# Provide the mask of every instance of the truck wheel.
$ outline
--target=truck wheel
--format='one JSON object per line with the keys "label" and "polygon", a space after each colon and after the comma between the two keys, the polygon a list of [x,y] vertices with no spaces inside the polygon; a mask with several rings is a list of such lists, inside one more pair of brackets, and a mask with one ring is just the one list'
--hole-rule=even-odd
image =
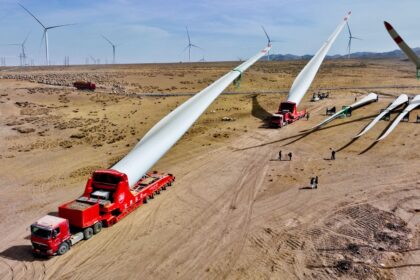
{"label": "truck wheel", "polygon": [[143,204],[147,204],[148,202],[148,197],[145,197],[143,200]]}
{"label": "truck wheel", "polygon": [[167,188],[167,184],[165,184],[162,188],[162,190],[166,190]]}
{"label": "truck wheel", "polygon": [[61,243],[57,251],[58,255],[62,255],[64,254],[69,250],[69,246],[67,242],[62,242],[64,243]]}
{"label": "truck wheel", "polygon": [[102,222],[100,221],[96,223],[93,225],[93,234],[95,234],[99,233],[102,229]]}
{"label": "truck wheel", "polygon": [[86,240],[90,239],[93,235],[93,229],[91,227],[89,227],[85,229],[84,230],[83,232],[84,240]]}
{"label": "truck wheel", "polygon": [[154,193],[152,193],[149,197],[150,199],[154,199]]}
{"label": "truck wheel", "polygon": [[159,188],[157,191],[156,189],[156,194],[161,194],[159,193],[161,192]]}

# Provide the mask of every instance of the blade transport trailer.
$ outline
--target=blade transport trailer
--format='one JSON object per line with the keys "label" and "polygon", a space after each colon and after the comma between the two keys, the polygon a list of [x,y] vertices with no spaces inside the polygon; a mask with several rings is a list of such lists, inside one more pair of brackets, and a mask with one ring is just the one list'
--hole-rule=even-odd
{"label": "blade transport trailer", "polygon": [[172,184],[175,179],[174,175],[168,174],[149,173],[143,176],[185,133],[211,104],[232,82],[240,77],[242,73],[271,50],[271,43],[265,48],[217,80],[172,111],[152,128],[146,134],[129,153],[112,167],[106,170],[97,170],[87,182],[84,194],[76,200],[64,204],[59,207],[59,217],[47,216],[39,220],[31,226],[31,239],[34,253],[47,255],[64,254],[73,245],[83,239],[89,239],[95,234],[101,231],[102,226],[110,226],[117,222],[138,207]]}
{"label": "blade transport trailer", "polygon": [[118,171],[111,169],[105,170],[96,170],[87,182],[83,195],[72,201],[59,206],[58,217],[47,215],[31,225],[31,234],[32,250],[35,255],[44,255],[51,256],[56,254],[61,255],[65,253],[75,244],[83,239],[88,240],[94,235],[100,232],[103,226],[111,226],[123,218],[131,212],[173,184],[175,177],[171,174],[160,174],[156,172],[149,173],[141,178],[133,187],[129,187],[127,175]]}
{"label": "blade transport trailer", "polygon": [[307,92],[315,77],[327,53],[349,19],[351,12],[349,12],[327,40],[313,57],[297,76],[292,85],[286,102],[280,104],[278,112],[272,115],[270,122],[271,127],[279,128],[298,120],[306,115],[306,110],[298,111],[297,107]]}

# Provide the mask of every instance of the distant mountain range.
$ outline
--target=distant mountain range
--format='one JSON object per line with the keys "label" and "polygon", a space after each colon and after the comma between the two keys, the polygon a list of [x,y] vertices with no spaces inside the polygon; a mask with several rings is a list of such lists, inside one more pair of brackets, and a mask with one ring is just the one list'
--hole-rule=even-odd
{"label": "distant mountain range", "polygon": [[[379,53],[377,52],[359,52],[351,53],[350,57],[356,59],[376,59],[395,58],[404,59],[407,57],[403,54],[401,50],[397,49],[392,51]],[[307,60],[311,59],[314,55],[305,55],[301,56],[290,54],[270,54],[270,60],[278,61],[297,60]],[[336,59],[347,58],[348,55],[327,55],[326,59]],[[416,54],[420,55],[420,47],[418,47],[413,49]],[[267,59],[267,56],[264,57]]]}

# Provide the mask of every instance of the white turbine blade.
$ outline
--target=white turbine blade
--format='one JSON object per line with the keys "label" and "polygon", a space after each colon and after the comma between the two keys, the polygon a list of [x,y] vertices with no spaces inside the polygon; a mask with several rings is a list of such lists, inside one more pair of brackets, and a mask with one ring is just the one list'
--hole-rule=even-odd
{"label": "white turbine blade", "polygon": [[348,20],[351,13],[350,11],[345,17],[342,23],[341,22],[332,34],[315,55],[308,63],[299,74],[293,83],[288,96],[287,101],[296,103],[298,105],[306,93],[315,77],[325,57],[329,50]]}
{"label": "white turbine blade", "polygon": [[190,44],[191,46],[199,49],[204,50],[204,49],[196,45],[192,44]]}
{"label": "white turbine blade", "polygon": [[29,32],[22,44],[24,46],[28,38],[29,38],[30,32]]}
{"label": "white turbine blade", "polygon": [[407,102],[408,102],[408,97],[406,94],[402,94],[397,98],[382,112],[370,122],[368,126],[367,126],[357,135],[353,138],[357,138],[361,136],[371,129],[374,125],[378,122],[388,113],[392,111],[401,105]]}
{"label": "white turbine blade", "polygon": [[411,111],[420,105],[420,95],[416,95],[409,104],[397,117],[393,122],[391,125],[383,135],[375,141],[380,141],[387,137],[395,128],[401,121],[404,117],[406,115]]}
{"label": "white turbine blade", "polygon": [[267,38],[269,44],[270,43],[272,42],[269,36],[264,27],[265,26],[261,26]]}
{"label": "white turbine blade", "polygon": [[348,106],[337,112],[333,115],[329,117],[317,125],[311,128],[310,130],[316,129],[330,122],[338,117],[343,113],[349,109],[349,108],[354,109],[355,109],[362,106],[377,100],[378,97],[377,94],[373,93],[369,93],[368,95],[356,102]]}
{"label": "white turbine blade", "polygon": [[420,60],[416,53],[411,49],[399,35],[395,30],[389,23],[385,21],[384,23],[387,30],[390,35],[397,44],[401,50],[405,53],[410,60],[415,63],[417,67],[420,67]]}
{"label": "white turbine blade", "polygon": [[101,35],[103,38],[111,44],[111,46],[115,46],[114,45],[108,38],[103,35]]}
{"label": "white turbine blade", "polygon": [[146,134],[134,148],[122,159],[111,168],[120,172],[125,173],[128,177],[129,185],[132,186],[179,140],[201,115],[224,90],[248,68],[262,57],[269,51],[270,47],[266,47],[248,60],[229,72],[182,104],[166,116],[151,129]]}
{"label": "white turbine blade", "polygon": [[19,3],[17,4],[19,5],[33,17],[44,29],[46,28],[39,19],[34,16],[31,12],[22,5]]}
{"label": "white turbine blade", "polygon": [[348,22],[346,23],[349,35],[350,39],[352,36],[352,35]]}
{"label": "white turbine blade", "polygon": [[186,26],[186,30],[188,39],[189,45],[191,45],[191,42],[189,33],[188,26]]}
{"label": "white turbine blade", "polygon": [[67,24],[59,25],[51,26],[46,28],[48,31],[48,29],[52,29],[61,27],[68,26],[76,25],[76,23],[71,23],[73,24]]}

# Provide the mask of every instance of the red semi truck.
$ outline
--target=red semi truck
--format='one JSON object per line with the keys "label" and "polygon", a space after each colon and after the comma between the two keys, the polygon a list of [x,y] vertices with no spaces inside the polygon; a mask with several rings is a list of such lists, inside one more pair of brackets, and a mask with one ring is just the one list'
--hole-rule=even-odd
{"label": "red semi truck", "polygon": [[297,108],[296,103],[288,101],[287,101],[280,104],[278,112],[273,114],[270,121],[270,126],[276,128],[280,128],[286,125],[294,122],[302,118],[306,115],[306,110],[298,111]]}
{"label": "red semi truck", "polygon": [[79,81],[77,81],[73,83],[73,86],[79,90],[89,90],[94,91],[96,88],[96,84],[91,82]]}
{"label": "red semi truck", "polygon": [[173,184],[175,177],[171,174],[160,174],[156,172],[146,174],[132,187],[129,186],[127,175],[118,171],[110,169],[96,170],[88,180],[83,195],[72,201],[59,206],[58,217],[47,215],[31,225],[31,234],[32,252],[36,255],[61,255],[65,253],[75,244],[80,241],[89,239],[94,235],[100,232],[103,226],[107,227],[113,225],[134,210],[162,191]]}

